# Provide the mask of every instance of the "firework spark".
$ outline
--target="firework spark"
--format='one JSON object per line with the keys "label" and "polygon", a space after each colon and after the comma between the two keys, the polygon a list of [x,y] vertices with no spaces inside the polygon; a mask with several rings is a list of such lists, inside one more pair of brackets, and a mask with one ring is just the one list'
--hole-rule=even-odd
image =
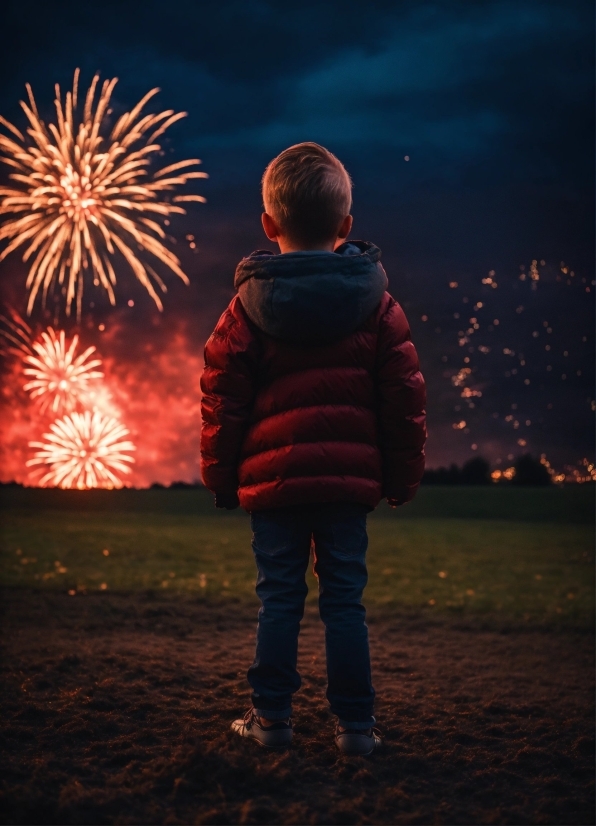
{"label": "firework spark", "polygon": [[54,486],[79,489],[100,488],[122,488],[122,482],[117,472],[127,474],[134,459],[128,454],[135,449],[135,444],[125,439],[129,434],[128,429],[114,418],[102,415],[99,411],[80,413],[72,413],[50,425],[50,432],[44,434],[42,442],[29,442],[30,447],[39,449],[26,464],[30,466],[40,465],[49,466],[49,470],[39,481],[40,486]]}
{"label": "firework spark", "polygon": [[164,246],[165,232],[154,217],[186,212],[178,203],[206,200],[196,194],[181,194],[164,201],[164,195],[195,178],[207,177],[206,173],[187,169],[200,163],[198,159],[183,160],[150,173],[150,158],[162,150],[157,138],[186,114],[167,110],[157,114],[141,115],[144,106],[160,89],[151,90],[109,130],[110,102],[117,79],[104,80],[96,100],[99,75],[95,75],[86,96],[81,119],[77,115],[79,69],[75,71],[73,87],[62,100],[60,87],[56,85],[56,123],[45,124],[40,117],[31,88],[27,83],[28,103],[20,102],[29,123],[29,142],[15,126],[0,116],[0,121],[12,136],[0,134],[0,161],[11,167],[14,186],[0,188],[0,215],[10,215],[0,229],[0,239],[10,239],[0,260],[24,245],[23,261],[30,263],[27,281],[29,314],[40,292],[44,304],[49,290],[63,294],[68,316],[74,300],[80,318],[85,275],[93,276],[94,285],[103,287],[114,305],[116,277],[113,262],[115,257],[125,261],[161,310],[162,305],[154,284],[165,292],[166,286],[152,265],[138,256],[145,254],[189,283],[177,257]]}
{"label": "firework spark", "polygon": [[27,323],[22,319],[18,313],[11,308],[6,309],[8,316],[0,314],[0,337],[4,342],[0,341],[0,352],[21,358],[33,354],[32,345],[32,340],[33,332]]}
{"label": "firework spark", "polygon": [[32,378],[24,386],[24,390],[30,393],[32,399],[40,399],[42,411],[47,410],[57,413],[64,411],[72,411],[78,403],[83,403],[93,381],[102,378],[104,373],[94,369],[102,364],[101,360],[97,358],[89,360],[96,348],[91,346],[78,356],[75,355],[79,339],[78,335],[74,335],[69,347],[63,329],[57,333],[50,326],[46,332],[42,332],[40,341],[32,343],[33,352],[25,356],[23,373]]}

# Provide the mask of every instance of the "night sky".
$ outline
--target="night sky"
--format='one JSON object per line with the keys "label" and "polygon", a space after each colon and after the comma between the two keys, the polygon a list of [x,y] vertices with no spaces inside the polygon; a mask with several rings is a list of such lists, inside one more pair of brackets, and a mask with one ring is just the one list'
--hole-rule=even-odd
{"label": "night sky", "polygon": [[[70,87],[73,70],[80,65],[84,87],[97,69],[103,77],[119,77],[114,109],[129,109],[153,85],[163,90],[149,108],[187,110],[189,117],[171,129],[163,146],[171,158],[200,157],[210,178],[195,185],[208,203],[189,207],[187,216],[172,221],[170,241],[191,280],[190,288],[169,276],[164,313],[158,314],[141,286],[123,270],[114,310],[90,286],[80,332],[85,344],[97,344],[114,392],[138,446],[134,484],[197,478],[199,378],[204,341],[232,295],[235,263],[255,248],[271,247],[260,230],[260,175],[269,160],[290,144],[311,139],[322,143],[343,161],[354,180],[354,237],[372,241],[382,249],[391,291],[407,313],[429,388],[429,467],[482,455],[502,468],[523,452],[544,453],[558,470],[592,456],[594,417],[593,4],[589,2],[304,2],[102,2],[4,2],[0,114],[22,127],[25,120],[17,104],[30,81],[41,111],[51,118],[54,82]],[[22,478],[29,427],[35,428],[8,363],[3,393],[3,478]],[[4,302],[24,312],[26,267],[15,254],[0,265]],[[49,323],[38,307],[32,326]]]}

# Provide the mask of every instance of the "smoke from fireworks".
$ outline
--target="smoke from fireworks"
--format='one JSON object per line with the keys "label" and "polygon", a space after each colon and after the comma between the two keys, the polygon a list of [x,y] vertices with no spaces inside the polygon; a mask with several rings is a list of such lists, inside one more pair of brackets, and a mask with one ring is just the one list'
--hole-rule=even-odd
{"label": "smoke from fireworks", "polygon": [[28,309],[30,313],[40,292],[44,303],[50,289],[64,296],[67,316],[74,300],[80,317],[85,274],[92,274],[94,285],[103,287],[114,305],[116,277],[113,258],[124,260],[161,310],[162,306],[154,285],[165,291],[166,286],[152,265],[138,255],[146,253],[155,266],[161,264],[189,283],[177,257],[164,246],[165,232],[154,217],[186,212],[177,203],[206,200],[195,194],[176,195],[168,202],[162,196],[193,179],[207,177],[206,173],[187,169],[200,163],[198,159],[183,160],[150,173],[150,158],[162,150],[156,139],[187,114],[170,111],[140,116],[145,105],[159,90],[150,90],[133,109],[120,117],[106,137],[110,101],[117,79],[104,81],[96,101],[99,76],[95,75],[86,95],[82,118],[77,118],[79,69],[75,71],[73,87],[62,100],[60,87],[56,85],[56,123],[45,124],[40,118],[31,87],[27,85],[29,103],[20,102],[29,123],[29,140],[12,124],[0,116],[0,121],[14,137],[0,135],[0,161],[14,169],[11,187],[0,187],[0,215],[11,215],[0,229],[0,239],[11,240],[0,256],[0,261],[19,247],[25,247],[23,260],[30,263],[26,286],[29,290]]}
{"label": "smoke from fireworks", "polygon": [[32,348],[34,352],[25,356],[23,373],[33,378],[23,388],[30,393],[32,399],[40,399],[42,411],[48,409],[55,413],[73,410],[78,403],[84,403],[86,394],[90,391],[90,383],[94,380],[103,378],[104,373],[94,369],[102,364],[99,358],[88,360],[96,348],[92,345],[79,355],[75,356],[79,338],[76,334],[68,347],[63,329],[57,333],[50,326],[46,332],[42,332],[41,340],[33,343]]}
{"label": "smoke from fireworks", "polygon": [[40,486],[58,486],[64,488],[118,488],[123,486],[115,471],[126,474],[130,473],[130,464],[135,460],[128,454],[135,449],[135,445],[124,437],[129,435],[128,429],[114,418],[105,416],[98,411],[69,414],[50,425],[50,432],[45,433],[41,442],[29,442],[30,447],[39,449],[26,464],[30,466],[40,465],[49,466],[50,470],[38,481]]}

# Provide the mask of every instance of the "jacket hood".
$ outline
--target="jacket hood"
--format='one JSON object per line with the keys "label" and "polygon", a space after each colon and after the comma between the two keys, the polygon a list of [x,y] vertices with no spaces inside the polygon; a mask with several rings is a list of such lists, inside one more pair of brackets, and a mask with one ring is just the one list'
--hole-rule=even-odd
{"label": "jacket hood", "polygon": [[381,252],[374,244],[361,241],[351,241],[343,244],[333,252],[319,251],[303,251],[281,254],[258,250],[242,260],[237,267],[234,282],[242,304],[250,320],[265,333],[273,337],[300,344],[318,344],[340,339],[353,332],[366,320],[379,304],[388,284],[387,276],[380,262]]}

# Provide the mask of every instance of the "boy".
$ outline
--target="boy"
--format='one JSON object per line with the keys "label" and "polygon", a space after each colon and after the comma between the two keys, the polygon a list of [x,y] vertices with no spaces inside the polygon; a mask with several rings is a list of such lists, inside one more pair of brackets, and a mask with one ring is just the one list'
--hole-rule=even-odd
{"label": "boy", "polygon": [[237,292],[205,346],[205,369],[201,380],[203,425],[201,448],[203,482],[215,495],[216,507],[232,509],[240,505],[250,512],[257,572],[256,590],[262,604],[259,614],[255,659],[247,674],[252,690],[252,708],[231,726],[235,732],[272,748],[288,747],[292,739],[291,696],[301,685],[296,668],[297,642],[307,589],[305,578],[312,541],[319,588],[319,611],[325,627],[329,704],[338,721],[334,740],[344,753],[369,754],[382,743],[375,724],[367,626],[361,598],[366,582],[366,515],[385,497],[393,507],[410,501],[417,490],[424,468],[425,388],[405,314],[389,294],[378,247],[361,241],[346,242],[351,229],[351,181],[340,160],[316,143],[302,143],[285,150],[267,166],[263,179],[263,227],[268,238],[279,245],[280,255],[260,250],[239,262],[234,281]]}

